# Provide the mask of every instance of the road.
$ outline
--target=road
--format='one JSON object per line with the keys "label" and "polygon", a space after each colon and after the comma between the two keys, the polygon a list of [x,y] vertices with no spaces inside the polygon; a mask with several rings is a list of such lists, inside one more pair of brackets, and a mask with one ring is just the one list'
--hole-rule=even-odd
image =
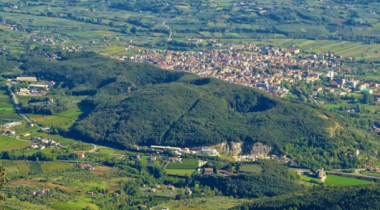
{"label": "road", "polygon": [[[7,83],[8,88],[11,94],[12,100],[14,104],[16,112],[18,113],[20,117],[21,117],[26,121],[29,123],[33,123],[32,122],[26,115],[22,113],[21,106],[18,100],[16,95],[13,91],[12,89],[12,85],[9,83]],[[37,124],[36,125],[37,127],[42,128],[44,128]]]}
{"label": "road", "polygon": [[92,144],[94,148],[88,151],[90,153],[98,153],[96,152],[98,148],[95,144],[94,144]]}
{"label": "road", "polygon": [[164,21],[162,24],[167,28],[168,28],[170,32],[169,35],[168,40],[171,40],[172,36],[172,29],[167,25],[166,24],[167,21]]}

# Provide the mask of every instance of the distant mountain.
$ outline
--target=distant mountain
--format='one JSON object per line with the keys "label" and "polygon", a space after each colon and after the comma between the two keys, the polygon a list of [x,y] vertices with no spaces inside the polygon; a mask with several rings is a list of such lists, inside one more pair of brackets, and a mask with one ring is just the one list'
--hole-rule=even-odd
{"label": "distant mountain", "polygon": [[163,145],[188,146],[200,146],[213,145],[223,142],[260,142],[274,148],[278,153],[285,154],[296,160],[295,164],[306,167],[317,166],[352,167],[359,164],[358,159],[350,155],[355,148],[367,150],[369,143],[363,136],[344,127],[344,120],[325,110],[302,103],[295,103],[273,97],[256,89],[230,84],[216,79],[200,78],[195,75],[164,70],[147,64],[140,64],[113,60],[91,53],[66,54],[61,61],[54,61],[36,56],[27,56],[23,58],[24,64],[20,67],[28,74],[62,83],[62,87],[70,89],[67,93],[77,95],[91,95],[88,99],[83,102],[84,106],[91,108],[91,112],[76,123],[69,132],[72,136],[89,141],[114,143],[126,147],[130,147],[135,144],[144,145],[158,144]]}

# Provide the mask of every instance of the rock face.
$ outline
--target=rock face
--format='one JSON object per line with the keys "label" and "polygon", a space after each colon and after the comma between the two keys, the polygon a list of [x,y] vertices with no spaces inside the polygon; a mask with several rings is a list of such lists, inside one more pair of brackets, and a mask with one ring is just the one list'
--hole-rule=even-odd
{"label": "rock face", "polygon": [[225,142],[218,144],[212,147],[213,148],[217,150],[218,152],[223,153],[234,155],[239,155],[242,151],[242,143],[234,142]]}
{"label": "rock face", "polygon": [[247,142],[224,142],[211,147],[217,150],[218,152],[223,153],[234,155],[242,155],[263,156],[267,156],[271,154],[277,154],[277,151],[276,151],[271,147],[263,144],[259,142],[255,143]]}

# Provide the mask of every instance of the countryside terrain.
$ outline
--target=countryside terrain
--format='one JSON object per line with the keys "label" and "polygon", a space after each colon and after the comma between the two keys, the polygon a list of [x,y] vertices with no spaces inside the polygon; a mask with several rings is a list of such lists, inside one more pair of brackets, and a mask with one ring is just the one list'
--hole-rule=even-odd
{"label": "countryside terrain", "polygon": [[[332,0],[327,1],[260,0],[256,1],[208,0],[184,1],[162,0],[124,1],[116,0],[47,0],[21,1],[0,0],[0,209],[12,210],[31,209],[57,210],[138,209],[205,209],[209,210],[230,209],[378,209],[380,166],[378,151],[380,146],[380,53],[380,4],[375,1]],[[213,76],[203,74],[202,70],[214,70]],[[276,94],[272,89],[283,91],[287,94]]]}

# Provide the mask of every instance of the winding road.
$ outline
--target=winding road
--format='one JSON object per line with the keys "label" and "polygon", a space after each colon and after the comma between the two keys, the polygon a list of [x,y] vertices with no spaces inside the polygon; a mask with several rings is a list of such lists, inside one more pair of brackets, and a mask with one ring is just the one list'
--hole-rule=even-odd
{"label": "winding road", "polygon": [[166,25],[167,20],[166,22],[165,20],[162,24],[167,28],[168,28],[170,32],[169,35],[168,39],[170,40],[172,37],[172,33],[173,35],[172,28],[171,30],[170,26]]}

